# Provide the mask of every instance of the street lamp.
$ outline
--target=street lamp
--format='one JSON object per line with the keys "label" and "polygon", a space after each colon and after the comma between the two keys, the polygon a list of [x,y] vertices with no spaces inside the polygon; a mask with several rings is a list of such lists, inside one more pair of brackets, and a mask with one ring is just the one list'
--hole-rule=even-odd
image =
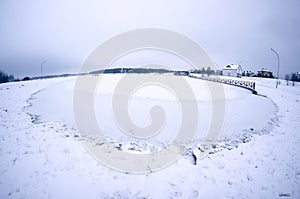
{"label": "street lamp", "polygon": [[43,61],[41,64],[41,79],[43,75],[43,64],[47,63],[45,62],[47,61]]}
{"label": "street lamp", "polygon": [[279,82],[278,77],[279,79],[279,55],[275,50],[271,48],[270,50],[276,54],[277,58],[277,75],[276,88],[278,87]]}

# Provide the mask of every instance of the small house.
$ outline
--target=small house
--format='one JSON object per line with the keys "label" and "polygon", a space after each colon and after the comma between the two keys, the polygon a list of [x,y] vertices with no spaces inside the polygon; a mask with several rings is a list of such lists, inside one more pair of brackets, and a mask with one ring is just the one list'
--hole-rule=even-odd
{"label": "small house", "polygon": [[300,72],[297,72],[296,75],[295,75],[297,80],[300,80]]}
{"label": "small house", "polygon": [[273,73],[271,71],[264,69],[262,69],[257,72],[257,77],[272,78],[274,78]]}
{"label": "small house", "polygon": [[223,72],[223,76],[239,77],[243,76],[242,75],[242,67],[239,65],[229,64],[231,65],[225,65],[227,66],[223,67],[222,74]]}

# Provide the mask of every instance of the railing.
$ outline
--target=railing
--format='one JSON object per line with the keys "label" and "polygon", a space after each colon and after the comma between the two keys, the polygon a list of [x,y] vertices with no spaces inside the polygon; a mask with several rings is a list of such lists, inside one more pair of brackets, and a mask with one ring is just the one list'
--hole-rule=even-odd
{"label": "railing", "polygon": [[257,94],[257,91],[255,89],[255,82],[246,81],[240,80],[236,80],[232,79],[222,78],[218,76],[202,76],[202,77],[191,74],[189,74],[189,77],[199,79],[210,81],[222,83],[236,86],[244,88],[249,90],[252,91],[253,94]]}

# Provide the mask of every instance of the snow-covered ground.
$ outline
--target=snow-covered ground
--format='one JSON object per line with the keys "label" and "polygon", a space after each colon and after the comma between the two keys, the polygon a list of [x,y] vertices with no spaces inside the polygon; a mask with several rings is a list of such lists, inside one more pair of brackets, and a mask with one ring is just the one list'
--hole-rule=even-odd
{"label": "snow-covered ground", "polygon": [[[246,78],[256,82],[257,91],[261,95],[253,95],[248,90],[228,85],[224,85],[226,104],[224,125],[221,137],[207,156],[194,162],[194,157],[201,148],[196,147],[172,165],[159,171],[143,175],[137,175],[121,173],[104,166],[92,157],[82,145],[74,123],[72,102],[75,77],[61,78],[4,84],[0,85],[0,198],[161,198],[300,198],[300,151],[299,147],[300,139],[299,131],[300,125],[300,85],[286,86],[284,81],[276,90],[275,80],[258,78]],[[141,126],[149,124],[149,109],[155,104],[159,104],[165,108],[167,121],[163,131],[158,136],[148,142],[152,144],[159,144],[173,138],[181,118],[176,100],[169,92],[161,90],[154,86],[148,86],[145,90],[137,91],[129,106],[129,112],[131,119]],[[124,141],[130,139],[120,132],[114,122],[110,104],[113,89],[121,75],[106,75],[95,96],[95,103],[97,119],[102,122],[102,126],[107,136]],[[185,77],[194,91],[199,108],[200,123],[198,127],[196,138],[201,139],[207,131],[212,115],[209,94],[205,81]]]}

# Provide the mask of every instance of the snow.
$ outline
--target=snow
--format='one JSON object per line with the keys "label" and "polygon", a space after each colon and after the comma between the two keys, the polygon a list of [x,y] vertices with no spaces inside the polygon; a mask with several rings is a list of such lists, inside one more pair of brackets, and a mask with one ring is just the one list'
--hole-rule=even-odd
{"label": "snow", "polygon": [[[241,78],[256,82],[256,89],[260,95],[253,95],[248,90],[228,85],[224,85],[226,101],[226,115],[221,137],[207,156],[203,158],[198,157],[202,146],[197,143],[187,154],[170,166],[159,171],[143,175],[137,175],[121,173],[106,167],[94,159],[82,145],[74,123],[72,101],[75,77],[60,78],[4,84],[0,85],[0,198],[158,198],[300,198],[300,165],[299,133],[300,121],[300,85],[286,86],[283,80],[276,90],[274,79],[252,78]],[[181,118],[177,116],[180,112],[176,99],[169,91],[155,86],[149,86],[136,92],[130,103],[129,113],[132,120],[140,126],[148,125],[150,121],[148,115],[150,108],[155,104],[159,104],[166,110],[166,124],[163,131],[158,136],[147,141],[144,148],[137,144],[135,151],[152,152],[155,145],[161,145],[173,138]],[[112,112],[107,104],[111,99],[113,90],[122,75],[106,75],[96,92],[95,99],[96,110],[105,110],[100,113],[96,111],[98,121],[104,121],[103,126],[107,136],[114,138],[118,143],[122,143],[122,150],[128,150],[136,141],[123,134],[114,124]],[[205,81],[184,77],[188,81],[195,93],[200,112],[200,122],[195,140],[202,138],[206,132],[212,115],[210,97]]]}
{"label": "snow", "polygon": [[230,64],[225,66],[224,65],[223,70],[236,70],[240,67],[242,67],[240,65]]}
{"label": "snow", "polygon": [[[238,134],[242,131],[252,129],[260,129],[264,128],[270,119],[274,117],[275,107],[268,98],[263,98],[259,96],[253,95],[247,90],[241,88],[224,85],[226,102],[225,107],[226,116],[222,134],[224,137]],[[180,127],[180,111],[175,97],[169,91],[158,86],[151,85],[139,90],[134,94],[134,98],[130,100],[129,109],[129,114],[132,120],[140,126],[147,126],[150,122],[149,112],[151,107],[155,105],[160,105],[164,107],[167,119],[162,136],[170,135],[165,140],[169,140],[174,131]],[[73,105],[72,101],[75,79],[55,84],[50,86],[46,89],[34,95],[34,99],[30,101],[35,105],[30,108],[30,112],[41,116],[42,120],[49,121],[62,121],[76,129],[73,114]],[[125,75],[105,75],[105,78],[100,83],[95,96],[95,110],[102,110],[95,113],[97,118],[109,133],[107,136],[118,137],[119,130],[115,124],[111,107],[112,95],[117,83]],[[198,129],[198,139],[204,136],[208,130],[212,115],[212,106],[210,94],[205,81],[184,77],[190,84],[195,93],[198,104],[198,108],[200,111],[200,123]],[[253,120],[257,115],[261,116],[259,120]],[[257,108],[258,104],[265,109]],[[159,136],[157,139],[160,140],[165,138]],[[88,78],[98,78],[93,75]],[[165,75],[167,79],[170,75]],[[122,92],[119,97],[123,96]]]}

